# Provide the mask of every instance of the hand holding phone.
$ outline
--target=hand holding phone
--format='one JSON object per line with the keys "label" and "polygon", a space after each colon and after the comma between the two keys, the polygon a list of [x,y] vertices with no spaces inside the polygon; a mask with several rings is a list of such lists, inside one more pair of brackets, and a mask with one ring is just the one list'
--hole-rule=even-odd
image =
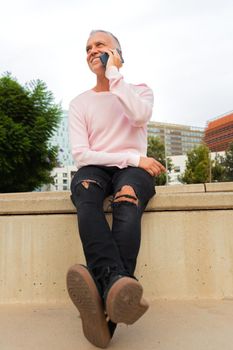
{"label": "hand holding phone", "polygon": [[[106,67],[109,56],[109,54],[105,52],[106,53],[103,53],[100,57],[100,59],[103,65]],[[121,62],[124,63],[124,60],[122,56],[121,52],[117,47],[116,49],[121,59]]]}

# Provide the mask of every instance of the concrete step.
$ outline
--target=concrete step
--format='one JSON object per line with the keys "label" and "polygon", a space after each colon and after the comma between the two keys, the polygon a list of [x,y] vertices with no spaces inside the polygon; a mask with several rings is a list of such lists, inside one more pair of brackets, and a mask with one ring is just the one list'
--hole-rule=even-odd
{"label": "concrete step", "polygon": [[[119,325],[108,349],[130,350],[156,350],[232,350],[233,338],[232,326],[233,322],[233,300],[226,300],[166,301],[157,301],[152,302],[150,309],[138,322],[131,326]],[[82,333],[81,326],[81,321],[75,307],[71,303],[67,304],[49,304],[45,305],[23,304],[0,305],[0,350],[89,350],[97,349],[87,342]]]}

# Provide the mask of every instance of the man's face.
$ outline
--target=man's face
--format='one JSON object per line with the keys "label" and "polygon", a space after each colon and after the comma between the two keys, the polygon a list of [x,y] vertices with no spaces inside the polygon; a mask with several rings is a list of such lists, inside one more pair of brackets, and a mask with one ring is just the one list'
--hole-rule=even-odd
{"label": "man's face", "polygon": [[107,50],[105,49],[113,49],[117,46],[113,38],[109,35],[105,33],[99,32],[97,32],[92,35],[89,38],[87,42],[86,50],[87,54],[87,62],[92,72],[98,75],[99,74],[103,74],[103,73],[105,69],[100,60],[99,56]]}

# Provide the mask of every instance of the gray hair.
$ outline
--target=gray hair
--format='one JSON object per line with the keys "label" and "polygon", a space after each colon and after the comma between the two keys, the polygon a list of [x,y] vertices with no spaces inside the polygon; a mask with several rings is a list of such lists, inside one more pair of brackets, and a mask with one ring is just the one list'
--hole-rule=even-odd
{"label": "gray hair", "polygon": [[111,32],[103,30],[93,30],[90,32],[90,36],[91,36],[96,33],[101,32],[111,36],[115,41],[117,44],[119,49],[121,50],[121,46],[119,41],[116,36],[114,36]]}

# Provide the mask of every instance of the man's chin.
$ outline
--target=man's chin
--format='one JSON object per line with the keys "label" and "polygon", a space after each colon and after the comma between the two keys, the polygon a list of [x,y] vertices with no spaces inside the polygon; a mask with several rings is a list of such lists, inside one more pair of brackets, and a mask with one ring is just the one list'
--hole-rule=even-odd
{"label": "man's chin", "polygon": [[105,71],[105,69],[103,65],[102,64],[98,65],[97,64],[90,67],[90,68],[93,73],[97,75],[100,75],[104,73]]}

